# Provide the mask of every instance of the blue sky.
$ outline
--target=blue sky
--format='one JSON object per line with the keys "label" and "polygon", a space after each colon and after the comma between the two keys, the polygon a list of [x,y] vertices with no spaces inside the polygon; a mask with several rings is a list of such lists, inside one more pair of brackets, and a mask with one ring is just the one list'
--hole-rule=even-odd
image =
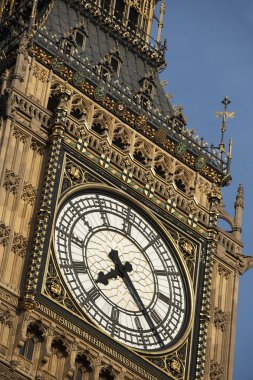
{"label": "blue sky", "polygon": [[[188,120],[188,127],[196,129],[199,136],[203,136],[205,140],[216,145],[220,142],[220,120],[215,118],[215,111],[222,111],[221,101],[227,94],[232,102],[228,110],[236,112],[235,119],[228,122],[227,139],[233,137],[233,148],[232,171],[233,181],[231,185],[223,191],[226,208],[233,215],[235,197],[238,185],[242,182],[245,192],[245,203],[243,225],[244,254],[253,256],[253,235],[252,231],[253,219],[253,157],[253,127],[252,123],[253,113],[253,50],[252,46],[253,30],[253,0],[166,0],[166,14],[163,35],[168,41],[168,48],[167,57],[168,65],[161,77],[168,80],[167,91],[173,93],[172,104],[182,104]],[[237,329],[234,371],[233,380],[252,380],[253,324],[253,269],[240,277]]]}

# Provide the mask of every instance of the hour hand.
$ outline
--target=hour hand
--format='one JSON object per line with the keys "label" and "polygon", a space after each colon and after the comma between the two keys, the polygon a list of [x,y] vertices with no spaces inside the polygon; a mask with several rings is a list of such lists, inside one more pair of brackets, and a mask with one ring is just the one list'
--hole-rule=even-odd
{"label": "hour hand", "polygon": [[100,283],[104,285],[108,285],[109,283],[109,279],[116,279],[119,274],[118,270],[115,268],[116,269],[111,269],[107,274],[103,274],[105,273],[101,271],[98,273],[98,277],[96,281],[94,282],[99,283]]}
{"label": "hour hand", "polygon": [[119,251],[115,250],[112,249],[108,255],[108,256],[112,261],[115,265],[119,264],[123,265],[122,264],[119,257],[118,252]]}
{"label": "hour hand", "polygon": [[127,272],[131,272],[133,268],[132,267],[131,263],[127,261],[124,265],[122,263],[119,257],[118,252],[119,251],[115,250],[112,249],[108,255],[108,256],[112,261],[115,265],[115,270],[119,271],[118,272],[118,275],[123,278],[127,273]]}
{"label": "hour hand", "polygon": [[98,273],[98,277],[96,281],[96,283],[101,283],[104,285],[108,285],[110,279],[117,279],[118,276],[122,278],[128,273],[126,272],[130,272],[132,271],[132,267],[131,263],[127,262],[123,265],[116,250],[111,250],[109,254],[108,255],[109,257],[113,262],[115,266],[115,269],[111,269],[108,273],[105,274],[105,273],[101,271]]}

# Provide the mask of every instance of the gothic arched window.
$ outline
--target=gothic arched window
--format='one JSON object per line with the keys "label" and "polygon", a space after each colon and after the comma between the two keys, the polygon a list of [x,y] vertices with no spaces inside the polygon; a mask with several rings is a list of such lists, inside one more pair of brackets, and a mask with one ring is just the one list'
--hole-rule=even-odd
{"label": "gothic arched window", "polygon": [[117,75],[119,74],[119,70],[120,64],[119,59],[113,55],[111,57],[110,63],[112,71],[116,73]]}
{"label": "gothic arched window", "polygon": [[116,377],[113,371],[112,366],[110,366],[102,368],[99,374],[99,380],[115,380]]}
{"label": "gothic arched window", "polygon": [[139,14],[137,10],[135,8],[131,7],[130,6],[128,21],[128,25],[127,25],[131,31],[135,31],[137,29],[139,20]]}
{"label": "gothic arched window", "polygon": [[75,39],[76,45],[82,49],[84,49],[86,40],[86,36],[85,33],[81,32],[80,30],[76,30],[75,35]]}
{"label": "gothic arched window", "polygon": [[34,350],[35,345],[37,342],[41,342],[44,340],[43,333],[43,329],[41,328],[41,324],[39,321],[37,322],[30,323],[27,329],[27,338],[24,344],[20,349],[19,354],[29,360],[32,361]]}
{"label": "gothic arched window", "polygon": [[118,22],[122,22],[124,20],[125,10],[125,2],[122,0],[116,0],[115,4],[115,8],[114,15],[115,17]]}
{"label": "gothic arched window", "polygon": [[102,11],[103,9],[106,13],[110,13],[111,4],[111,0],[101,0],[101,5]]}
{"label": "gothic arched window", "polygon": [[84,380],[84,374],[91,373],[93,370],[91,363],[91,361],[87,353],[85,352],[80,352],[77,356],[75,362],[76,367],[75,380]]}
{"label": "gothic arched window", "polygon": [[150,101],[149,97],[143,94],[140,94],[139,97],[139,103],[141,106],[143,110],[147,111],[150,106]]}

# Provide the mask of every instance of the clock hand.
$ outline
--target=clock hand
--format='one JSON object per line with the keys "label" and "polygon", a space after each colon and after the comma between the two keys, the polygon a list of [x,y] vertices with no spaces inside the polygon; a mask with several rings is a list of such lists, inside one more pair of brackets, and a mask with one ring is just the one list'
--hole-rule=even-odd
{"label": "clock hand", "polygon": [[125,273],[125,274],[122,278],[125,284],[133,298],[136,304],[140,310],[143,314],[151,330],[154,334],[158,342],[161,346],[164,346],[164,344],[156,329],[154,324],[150,316],[137,291],[133,283],[128,274],[129,273]]}
{"label": "clock hand", "polygon": [[103,274],[105,273],[101,271],[98,273],[98,277],[96,281],[94,282],[99,283],[106,285],[110,284],[109,283],[109,279],[116,279],[119,274],[117,269],[115,268],[116,269],[111,269],[107,274]]}
{"label": "clock hand", "polygon": [[[161,346],[165,346],[155,327],[153,322],[146,309],[133,283],[127,272],[130,272],[132,269],[132,265],[128,262],[127,261],[125,265],[123,265],[116,250],[111,250],[111,251],[108,256],[113,261],[115,265],[115,269],[118,268],[120,277],[122,277],[123,280],[126,286],[134,300],[136,304],[139,309],[143,314],[151,330],[154,334],[155,335],[158,342]],[[131,268],[131,270],[127,270],[126,266],[128,265],[126,264],[130,264]]]}
{"label": "clock hand", "polygon": [[132,265],[128,262],[125,263],[125,265],[122,264],[118,256],[118,251],[112,250],[111,251],[108,256],[109,256],[114,263],[115,265],[115,269],[112,269],[106,274],[102,271],[98,273],[98,277],[96,281],[94,282],[99,283],[106,285],[110,284],[109,283],[109,279],[116,279],[119,275],[119,277],[123,277],[125,273],[133,271],[132,270]]}

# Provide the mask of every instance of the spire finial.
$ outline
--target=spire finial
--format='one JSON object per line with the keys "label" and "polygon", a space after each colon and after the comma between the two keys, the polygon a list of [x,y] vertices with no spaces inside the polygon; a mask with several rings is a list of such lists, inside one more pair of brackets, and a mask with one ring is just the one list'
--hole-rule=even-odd
{"label": "spire finial", "polygon": [[243,209],[244,205],[244,191],[243,186],[244,185],[240,184],[237,191],[236,199],[235,204],[235,208],[238,207],[242,207]]}
{"label": "spire finial", "polygon": [[161,40],[161,36],[163,25],[163,20],[165,12],[165,0],[162,0],[160,10],[160,15],[158,25],[157,42],[158,46],[160,44]]}
{"label": "spire finial", "polygon": [[[219,145],[219,149],[221,153],[224,152],[225,146],[225,141],[224,143],[226,129],[227,127],[227,122],[228,118],[234,118],[235,112],[227,112],[227,108],[228,106],[231,102],[228,97],[229,96],[225,96],[225,97],[221,102],[224,106],[224,111],[222,112],[216,112],[216,117],[222,117],[221,136],[221,141]],[[230,142],[230,152],[229,152],[231,155],[231,149],[232,145]]]}
{"label": "spire finial", "polygon": [[234,236],[239,240],[241,240],[242,226],[242,215],[244,204],[244,193],[243,186],[244,185],[240,184],[237,191],[236,199],[234,207],[235,207],[234,225],[233,232]]}

